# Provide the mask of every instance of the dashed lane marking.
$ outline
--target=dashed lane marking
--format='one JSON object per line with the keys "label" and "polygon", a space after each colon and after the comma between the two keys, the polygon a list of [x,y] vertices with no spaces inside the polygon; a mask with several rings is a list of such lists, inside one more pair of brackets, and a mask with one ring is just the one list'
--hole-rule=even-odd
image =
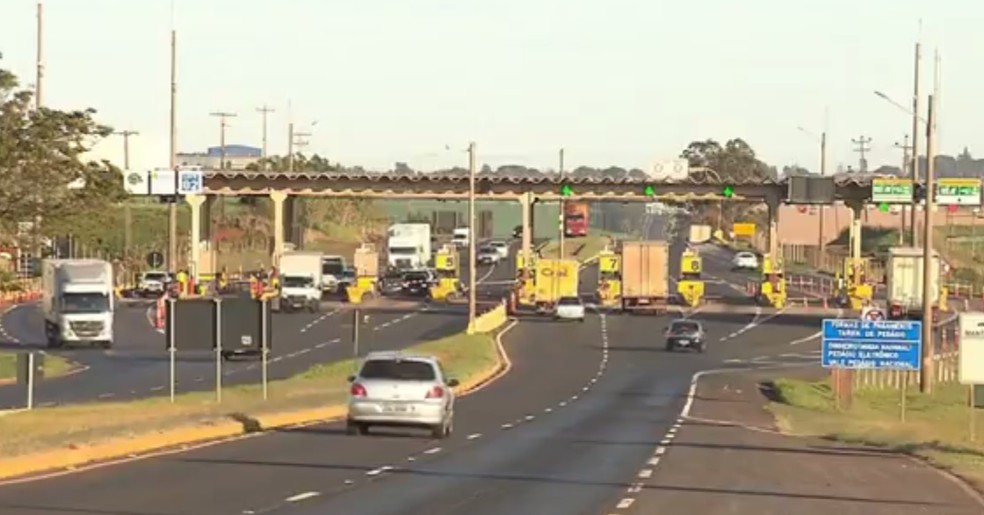
{"label": "dashed lane marking", "polygon": [[292,503],[301,501],[319,496],[321,492],[312,491],[301,493],[289,497],[285,499],[285,502]]}

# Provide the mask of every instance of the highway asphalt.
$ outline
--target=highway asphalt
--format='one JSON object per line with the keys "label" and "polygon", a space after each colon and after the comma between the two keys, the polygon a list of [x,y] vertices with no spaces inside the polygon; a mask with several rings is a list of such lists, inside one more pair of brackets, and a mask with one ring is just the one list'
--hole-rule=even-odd
{"label": "highway asphalt", "polygon": [[[662,329],[673,316],[626,315],[601,311],[580,325],[525,317],[503,339],[514,366],[509,374],[477,393],[459,400],[455,435],[441,442],[414,433],[384,432],[363,437],[346,436],[340,424],[324,424],[248,438],[239,441],[28,483],[0,486],[0,514],[98,513],[103,514],[321,514],[325,513],[394,514],[468,514],[535,513],[564,515],[605,513],[621,499],[687,401],[691,376],[697,371],[712,368],[746,368],[766,362],[812,363],[816,342],[808,339],[819,327],[819,319],[750,313],[693,313],[689,315],[705,324],[710,346],[707,354],[663,351]],[[743,303],[737,289],[725,282],[709,284],[708,290]],[[582,290],[589,290],[592,272],[590,266],[582,275]],[[709,272],[726,277],[727,270],[708,262]]]}
{"label": "highway asphalt", "polygon": [[[152,327],[149,308],[145,306],[120,304],[115,319],[116,344],[112,350],[70,349],[47,352],[71,359],[84,367],[79,372],[65,377],[40,381],[35,388],[35,404],[41,407],[88,401],[117,401],[167,394],[170,368],[163,335]],[[305,370],[314,364],[353,358],[351,306],[340,305],[317,314],[298,313],[273,315],[273,338],[268,377],[272,380],[285,378]],[[383,300],[378,308],[365,308],[370,319],[360,327],[360,351],[397,349],[460,332],[467,324],[465,307],[461,306],[425,305],[419,302],[398,301],[393,303]],[[19,306],[0,315],[0,341],[5,349],[34,350],[43,348],[43,317],[36,303]],[[177,393],[212,390],[215,384],[215,355],[207,352],[177,354]],[[479,267],[479,295],[483,298],[501,297],[506,281],[515,277],[515,265],[511,258],[494,267]],[[223,384],[228,386],[261,382],[260,364],[256,358],[243,358],[223,363]],[[17,385],[0,385],[0,410],[22,408],[27,399],[24,389]]]}

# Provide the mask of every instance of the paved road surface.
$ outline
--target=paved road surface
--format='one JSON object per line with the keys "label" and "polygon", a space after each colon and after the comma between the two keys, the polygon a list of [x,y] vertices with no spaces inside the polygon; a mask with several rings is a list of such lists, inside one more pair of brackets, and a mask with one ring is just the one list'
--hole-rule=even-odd
{"label": "paved road surface", "polygon": [[[692,414],[695,419],[684,421],[664,447],[656,466],[646,466],[653,474],[645,473],[605,513],[617,515],[635,515],[672,513],[784,515],[821,515],[831,513],[846,515],[968,515],[984,513],[984,506],[958,484],[927,466],[904,457],[880,450],[841,445],[822,440],[788,437],[775,432],[772,418],[763,408],[764,400],[758,389],[759,381],[776,374],[760,372],[709,376],[701,382]],[[646,442],[642,442],[644,450],[652,447]],[[709,419],[732,424],[710,423]]]}

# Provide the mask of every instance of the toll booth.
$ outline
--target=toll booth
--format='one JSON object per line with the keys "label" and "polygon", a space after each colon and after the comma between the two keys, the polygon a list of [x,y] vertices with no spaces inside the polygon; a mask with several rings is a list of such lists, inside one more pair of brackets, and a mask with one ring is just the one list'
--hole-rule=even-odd
{"label": "toll booth", "polygon": [[783,263],[781,258],[774,258],[769,255],[764,255],[762,263],[762,272],[763,276],[760,285],[758,293],[758,301],[776,308],[782,308],[786,305],[787,297],[787,287],[784,276]]}
{"label": "toll booth", "polygon": [[529,263],[526,262],[521,252],[516,255],[517,273],[517,285],[512,295],[510,301],[513,306],[535,306],[535,276],[534,272],[537,262],[536,254],[531,252],[531,258]]}
{"label": "toll booth", "polygon": [[841,269],[837,275],[837,289],[836,294],[840,304],[859,311],[865,306],[870,304],[873,298],[874,289],[870,281],[870,272],[871,262],[870,258],[862,258],[856,259],[848,257],[843,260]]}
{"label": "toll booth", "polygon": [[598,262],[599,272],[599,281],[596,293],[599,305],[606,306],[614,306],[619,304],[621,300],[621,257],[614,251],[607,247],[599,254]]}
{"label": "toll booth", "polygon": [[356,250],[353,256],[353,264],[355,269],[356,275],[354,283],[346,287],[346,294],[349,302],[354,303],[358,303],[362,302],[363,298],[368,295],[374,295],[378,288],[379,264],[379,255],[374,246],[365,243]]}
{"label": "toll booth", "polygon": [[705,284],[702,279],[702,258],[695,250],[687,249],[681,254],[680,269],[680,273],[677,283],[677,292],[680,296],[684,304],[691,307],[697,307],[702,301],[705,294]]}
{"label": "toll booth", "polygon": [[435,269],[437,276],[437,283],[431,286],[429,291],[431,299],[434,300],[450,302],[460,296],[461,292],[460,271],[460,262],[456,248],[450,245],[444,245],[435,255]]}

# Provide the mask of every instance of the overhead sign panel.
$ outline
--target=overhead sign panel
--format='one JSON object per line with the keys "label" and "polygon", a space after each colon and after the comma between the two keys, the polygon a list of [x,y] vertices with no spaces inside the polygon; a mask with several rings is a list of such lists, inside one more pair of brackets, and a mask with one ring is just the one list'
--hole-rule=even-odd
{"label": "overhead sign panel", "polygon": [[977,206],[981,205],[981,179],[973,178],[941,178],[936,184],[936,203],[942,205],[960,205]]}
{"label": "overhead sign panel", "polygon": [[754,236],[756,231],[756,225],[753,223],[734,223],[732,231],[735,236]]}
{"label": "overhead sign panel", "polygon": [[888,370],[917,370],[921,369],[922,325],[921,321],[884,321],[853,319],[824,319],[821,346],[821,356],[822,366],[826,368]]}
{"label": "overhead sign panel", "polygon": [[909,179],[883,178],[877,178],[872,181],[871,189],[872,201],[876,203],[911,203],[913,200],[913,182]]}
{"label": "overhead sign panel", "polygon": [[796,176],[788,178],[787,186],[787,202],[791,204],[828,204],[836,201],[835,192],[835,186],[833,177],[815,176]]}

